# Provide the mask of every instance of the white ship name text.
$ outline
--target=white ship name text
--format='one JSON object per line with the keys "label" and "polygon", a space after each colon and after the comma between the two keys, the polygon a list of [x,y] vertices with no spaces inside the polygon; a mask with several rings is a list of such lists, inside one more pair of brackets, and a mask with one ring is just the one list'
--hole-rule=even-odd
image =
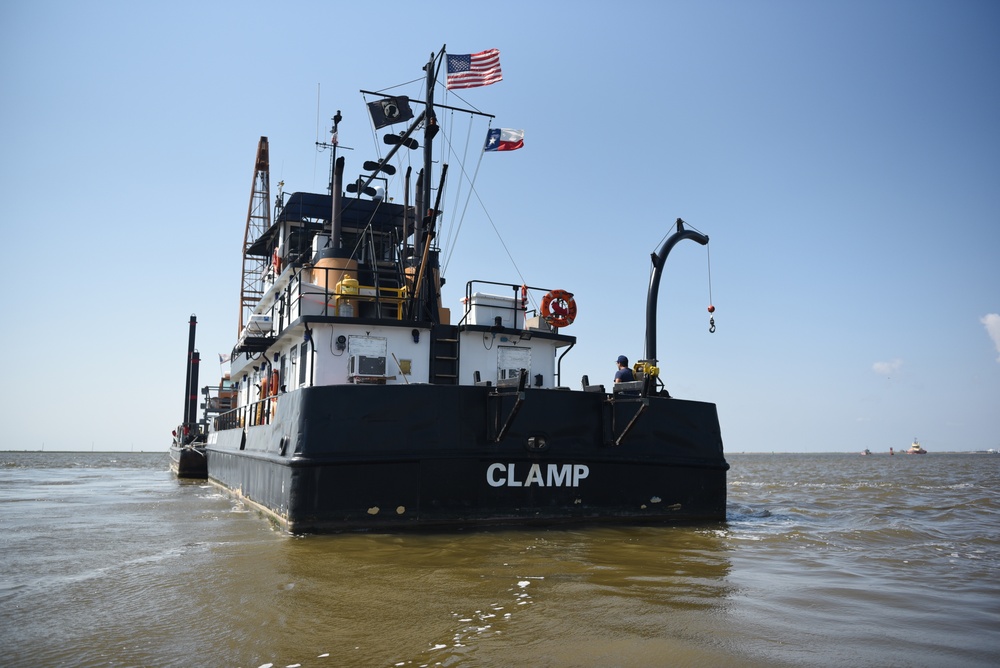
{"label": "white ship name text", "polygon": [[581,481],[589,476],[589,466],[581,464],[548,464],[544,472],[541,464],[531,464],[526,473],[523,468],[515,470],[515,463],[493,463],[487,468],[486,475],[487,482],[493,487],[528,487],[532,486],[545,487],[578,487]]}

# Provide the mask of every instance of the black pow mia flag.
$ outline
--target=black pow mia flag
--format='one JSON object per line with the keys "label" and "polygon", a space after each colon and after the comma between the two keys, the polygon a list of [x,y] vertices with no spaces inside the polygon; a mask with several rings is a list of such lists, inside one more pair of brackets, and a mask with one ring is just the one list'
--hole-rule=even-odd
{"label": "black pow mia flag", "polygon": [[407,121],[413,118],[413,113],[409,105],[409,98],[405,96],[389,97],[368,104],[371,116],[376,129],[382,128],[392,124]]}

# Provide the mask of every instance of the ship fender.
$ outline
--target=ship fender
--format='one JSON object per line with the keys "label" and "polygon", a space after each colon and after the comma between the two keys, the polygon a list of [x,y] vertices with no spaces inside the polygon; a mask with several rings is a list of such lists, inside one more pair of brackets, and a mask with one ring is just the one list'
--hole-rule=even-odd
{"label": "ship fender", "polygon": [[542,299],[540,306],[541,314],[544,320],[554,327],[559,328],[565,327],[573,323],[577,315],[577,307],[573,294],[561,289],[549,291]]}

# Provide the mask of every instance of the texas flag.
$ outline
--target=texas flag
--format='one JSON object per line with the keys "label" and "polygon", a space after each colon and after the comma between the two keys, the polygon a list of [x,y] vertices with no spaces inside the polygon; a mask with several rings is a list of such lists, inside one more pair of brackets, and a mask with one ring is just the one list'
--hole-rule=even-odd
{"label": "texas flag", "polygon": [[523,145],[524,131],[511,129],[498,128],[488,130],[484,151],[508,151],[520,149]]}

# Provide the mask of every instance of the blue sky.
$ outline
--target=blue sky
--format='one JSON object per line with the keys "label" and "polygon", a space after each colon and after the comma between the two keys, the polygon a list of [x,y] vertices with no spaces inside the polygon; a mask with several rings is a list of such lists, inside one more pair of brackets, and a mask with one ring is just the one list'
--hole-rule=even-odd
{"label": "blue sky", "polygon": [[[445,136],[477,177],[471,203],[452,157],[445,232],[455,242],[444,296],[456,309],[468,279],[519,282],[574,291],[581,313],[568,331],[580,340],[563,364],[563,383],[612,378],[616,355],[642,356],[649,258],[679,216],[711,238],[709,250],[686,241],[669,258],[659,297],[658,350],[665,380],[674,396],[717,402],[727,451],[885,451],[907,447],[915,435],[931,451],[1000,448],[1000,5],[989,1],[507,2],[501,7],[464,2],[402,3],[210,3],[39,2],[0,7],[0,122],[6,159],[0,162],[1,228],[6,244],[0,279],[8,288],[0,339],[9,358],[0,395],[6,417],[0,449],[165,450],[181,414],[188,316],[198,314],[203,384],[215,380],[217,353],[231,349],[237,328],[241,246],[258,137],[270,137],[272,189],[324,191],[329,158],[313,146],[338,108],[349,171],[379,152],[359,90],[379,90],[418,80],[428,55],[445,44],[452,54],[500,48],[504,82],[437,99],[493,113],[493,126],[525,130],[525,149],[478,158],[485,121],[444,115]],[[709,275],[717,332],[708,333]],[[417,97],[419,83],[392,89]]]}

